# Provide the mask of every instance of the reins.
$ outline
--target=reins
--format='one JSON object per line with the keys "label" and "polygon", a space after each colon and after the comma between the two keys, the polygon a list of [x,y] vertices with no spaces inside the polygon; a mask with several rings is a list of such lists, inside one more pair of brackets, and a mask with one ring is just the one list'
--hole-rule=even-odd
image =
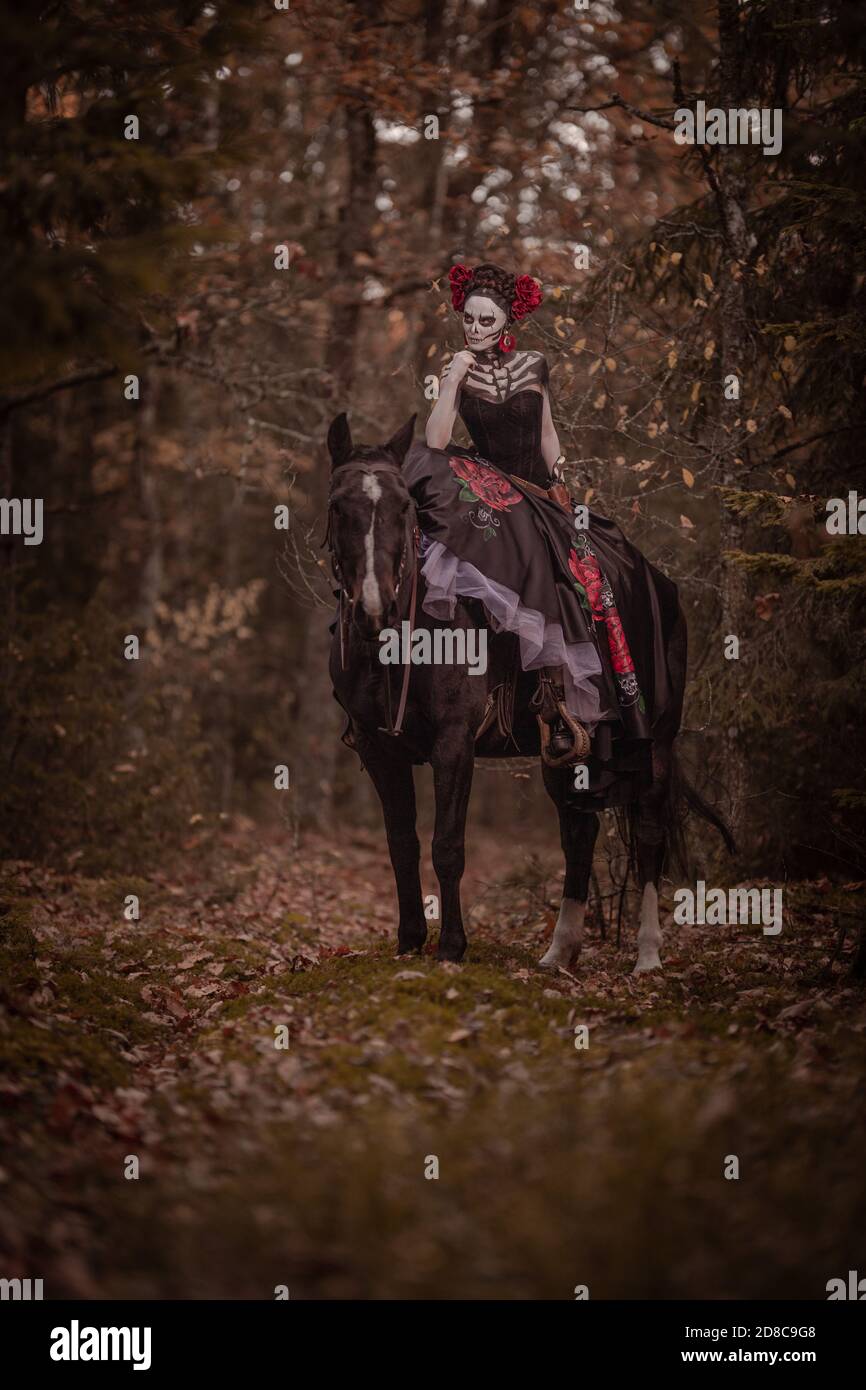
{"label": "reins", "polygon": [[[410,501],[410,509],[407,516],[403,547],[395,585],[395,602],[399,598],[408,562],[412,576],[408,621],[409,630],[406,654],[410,653],[417,606],[418,576],[418,562],[420,535],[416,519],[414,502]],[[340,586],[338,620],[341,670],[345,670],[349,626],[355,605],[350,602],[345,587],[338,554],[333,543],[331,517],[333,502],[329,499],[325,534],[322,544],[328,548],[334,577]],[[400,735],[407,704],[411,674],[411,661],[405,661],[396,719],[392,719],[390,671],[384,668],[387,715],[387,726],[379,730],[395,737]],[[376,472],[392,471],[393,465],[359,462],[342,466],[355,469],[368,476]]]}

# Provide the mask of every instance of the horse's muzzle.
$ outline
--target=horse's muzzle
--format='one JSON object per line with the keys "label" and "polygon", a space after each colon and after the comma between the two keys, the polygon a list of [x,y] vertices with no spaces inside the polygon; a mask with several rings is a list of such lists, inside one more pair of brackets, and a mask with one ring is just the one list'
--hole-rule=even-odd
{"label": "horse's muzzle", "polygon": [[366,641],[376,641],[385,629],[395,626],[397,622],[397,608],[396,601],[392,598],[379,612],[369,613],[360,601],[353,605],[351,620],[358,634]]}

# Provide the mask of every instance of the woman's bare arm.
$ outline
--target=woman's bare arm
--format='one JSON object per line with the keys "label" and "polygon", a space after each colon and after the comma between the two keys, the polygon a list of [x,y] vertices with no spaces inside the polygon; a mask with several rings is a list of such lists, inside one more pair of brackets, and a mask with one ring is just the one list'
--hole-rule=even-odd
{"label": "woman's bare arm", "polygon": [[474,360],[470,352],[464,350],[457,353],[442,376],[439,395],[428,418],[425,435],[427,447],[442,449],[447,448],[452,436],[457,412],[457,403],[460,386]]}
{"label": "woman's bare arm", "polygon": [[560,442],[552,416],[548,388],[542,386],[543,406],[541,442],[541,451],[544,461],[548,468],[552,472],[554,464],[561,454]]}

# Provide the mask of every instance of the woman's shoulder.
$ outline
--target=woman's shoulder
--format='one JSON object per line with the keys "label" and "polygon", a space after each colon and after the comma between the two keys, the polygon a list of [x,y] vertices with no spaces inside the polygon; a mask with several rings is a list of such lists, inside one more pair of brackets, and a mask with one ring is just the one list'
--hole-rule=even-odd
{"label": "woman's shoulder", "polygon": [[547,386],[549,379],[549,368],[545,357],[542,352],[533,350],[515,352],[512,367],[512,378],[514,385],[520,389],[525,386],[535,384]]}

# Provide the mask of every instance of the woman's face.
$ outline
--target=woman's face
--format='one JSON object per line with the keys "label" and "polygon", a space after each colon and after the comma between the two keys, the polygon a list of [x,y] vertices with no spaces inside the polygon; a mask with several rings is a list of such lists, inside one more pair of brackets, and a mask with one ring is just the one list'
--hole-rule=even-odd
{"label": "woman's face", "polygon": [[493,348],[496,344],[506,324],[507,318],[505,311],[490,299],[482,295],[474,294],[467,299],[464,307],[463,324],[466,345],[471,351],[478,352]]}

